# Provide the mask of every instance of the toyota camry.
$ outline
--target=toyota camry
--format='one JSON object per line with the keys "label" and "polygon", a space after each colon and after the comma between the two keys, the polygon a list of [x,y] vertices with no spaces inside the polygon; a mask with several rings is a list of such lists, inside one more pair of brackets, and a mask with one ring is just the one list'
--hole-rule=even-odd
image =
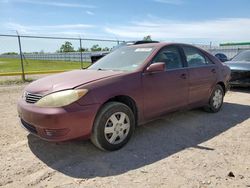
{"label": "toyota camry", "polygon": [[31,133],[47,141],[64,141],[78,138],[91,139],[94,145],[101,149],[110,151],[120,149],[128,142],[137,126],[170,112],[183,109],[188,109],[202,107],[209,112],[218,112],[221,108],[223,104],[223,99],[228,87],[228,82],[230,78],[230,71],[229,67],[219,61],[216,57],[201,49],[187,44],[165,43],[151,43],[147,44],[141,44],[122,47],[107,55],[85,70],[75,70],[46,77],[33,82],[26,87],[18,103],[18,111],[22,126]]}

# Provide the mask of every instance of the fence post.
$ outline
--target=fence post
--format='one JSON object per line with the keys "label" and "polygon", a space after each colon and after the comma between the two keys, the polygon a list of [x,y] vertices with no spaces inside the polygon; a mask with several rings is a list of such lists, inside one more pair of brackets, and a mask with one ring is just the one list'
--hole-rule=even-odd
{"label": "fence post", "polygon": [[20,56],[21,63],[22,75],[22,80],[25,81],[25,76],[24,69],[23,58],[21,44],[20,35],[17,35],[18,39],[19,46]]}
{"label": "fence post", "polygon": [[83,63],[82,50],[82,39],[80,37],[80,57],[81,65],[81,69],[83,69]]}

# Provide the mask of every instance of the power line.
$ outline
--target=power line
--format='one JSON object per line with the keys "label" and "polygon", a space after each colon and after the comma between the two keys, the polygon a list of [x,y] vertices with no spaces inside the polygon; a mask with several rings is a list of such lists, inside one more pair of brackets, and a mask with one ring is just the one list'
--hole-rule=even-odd
{"label": "power line", "polygon": [[116,40],[108,39],[104,39],[88,38],[82,38],[78,37],[80,38],[68,37],[58,37],[46,36],[24,35],[14,35],[4,34],[0,34],[0,37],[17,37],[19,36],[23,38],[34,38],[49,39],[55,39],[66,40],[64,39],[69,40],[75,40],[90,41],[96,41],[111,42],[123,42],[125,41]]}

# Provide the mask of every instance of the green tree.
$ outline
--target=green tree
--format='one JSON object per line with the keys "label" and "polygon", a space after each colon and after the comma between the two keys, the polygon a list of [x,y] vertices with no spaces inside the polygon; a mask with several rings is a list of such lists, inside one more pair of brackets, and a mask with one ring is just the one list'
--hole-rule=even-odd
{"label": "green tree", "polygon": [[91,47],[91,51],[102,51],[102,48],[97,44],[96,44]]}
{"label": "green tree", "polygon": [[3,55],[18,55],[18,53],[14,52],[7,52],[5,53],[1,54]]}
{"label": "green tree", "polygon": [[152,41],[151,37],[152,36],[148,35],[144,37],[143,40],[144,41]]}
{"label": "green tree", "polygon": [[60,48],[60,52],[74,52],[74,47],[73,47],[71,42],[67,41],[63,44],[62,45]]}

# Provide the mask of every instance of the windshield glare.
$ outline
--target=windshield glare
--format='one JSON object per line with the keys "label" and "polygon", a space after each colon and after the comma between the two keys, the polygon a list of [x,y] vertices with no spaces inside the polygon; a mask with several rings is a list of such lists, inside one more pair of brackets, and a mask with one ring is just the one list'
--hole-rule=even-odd
{"label": "windshield glare", "polygon": [[102,58],[88,68],[88,69],[95,70],[112,70],[131,71],[136,70],[139,66],[143,64],[143,63],[147,58],[153,52],[154,48],[155,47],[144,47],[129,46],[125,47],[122,47],[107,55]]}
{"label": "windshield glare", "polygon": [[235,56],[232,60],[235,61],[249,61],[250,63],[250,51],[244,51]]}

